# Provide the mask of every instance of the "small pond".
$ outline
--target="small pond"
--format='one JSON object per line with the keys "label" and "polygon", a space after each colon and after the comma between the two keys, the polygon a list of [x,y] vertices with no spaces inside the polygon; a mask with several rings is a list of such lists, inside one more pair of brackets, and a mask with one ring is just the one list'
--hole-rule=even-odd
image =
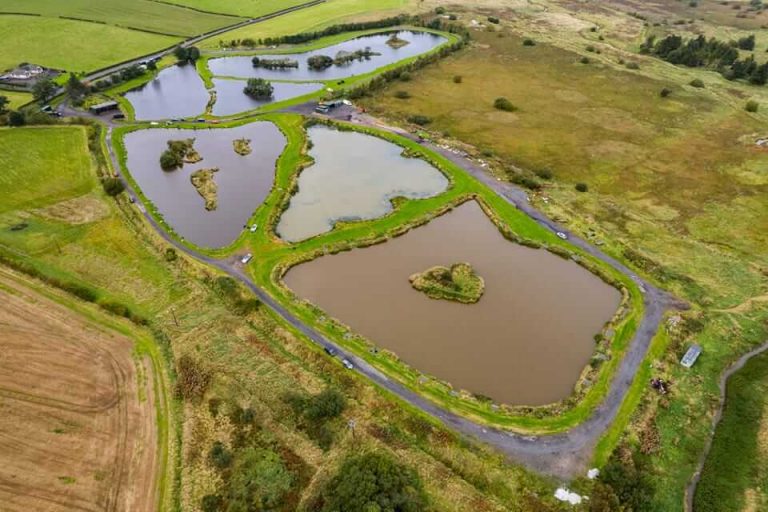
{"label": "small pond", "polygon": [[209,94],[197,72],[194,65],[177,65],[165,69],[159,72],[156,78],[139,88],[125,93],[125,97],[133,106],[136,120],[184,118],[196,116],[204,114],[209,98]]}
{"label": "small pond", "polygon": [[[251,56],[225,57],[208,60],[208,65],[214,75],[236,77],[259,77],[278,80],[324,80],[337,79],[371,72],[379,68],[404,59],[422,54],[447,41],[446,37],[426,32],[402,31],[382,33],[359,37],[320,49],[302,53],[266,55],[258,55],[262,58],[287,58],[299,61],[299,68],[275,69],[253,68]],[[353,52],[367,47],[379,54],[363,60],[355,60],[339,66],[335,65],[323,70],[311,70],[307,65],[307,58],[318,55],[324,55],[334,58],[338,52]],[[400,38],[410,43],[398,48],[392,48],[386,43],[394,32]]]}
{"label": "small pond", "polygon": [[[145,195],[154,203],[166,221],[180,236],[197,245],[208,247],[222,247],[235,240],[254,211],[263,201],[271,189],[274,179],[276,162],[285,145],[285,137],[273,123],[257,122],[234,128],[198,129],[146,129],[128,133],[124,139],[127,152],[127,168]],[[184,164],[182,168],[164,172],[159,165],[159,157],[167,147],[167,141],[194,138],[194,147],[204,160],[194,164]],[[218,208],[212,211],[206,210],[204,200],[190,182],[190,176],[195,170],[219,167],[213,178],[218,188]],[[250,138],[252,151],[249,155],[242,156],[234,152],[233,139]]]}
{"label": "small pond", "polygon": [[270,103],[281,101],[305,95],[316,91],[324,86],[319,83],[297,83],[271,82],[275,92],[272,97],[266,100],[256,100],[246,95],[243,91],[247,81],[241,80],[213,79],[217,96],[212,112],[216,116],[227,116],[255,109]]}
{"label": "small pond", "polygon": [[[423,226],[385,243],[319,258],[292,268],[285,276],[285,282],[297,295],[310,301],[383,348],[391,350],[414,368],[450,382],[456,388],[486,395],[501,403],[535,405],[551,403],[569,396],[583,368],[589,361],[595,349],[593,338],[616,311],[621,297],[618,291],[575,263],[547,252],[512,243],[505,239],[476,202],[469,202]],[[448,265],[468,261],[485,281],[485,292],[479,302],[470,305],[429,298],[411,287],[408,276],[436,265]]]}
{"label": "small pond", "polygon": [[295,242],[332,230],[337,221],[367,220],[383,216],[392,210],[391,198],[402,197],[415,199],[434,196],[446,190],[450,182],[440,171],[421,159],[402,157],[403,148],[380,138],[360,133],[340,131],[323,126],[314,126],[308,129],[308,136],[312,143],[310,154],[315,163],[303,171],[298,178],[298,192],[292,197],[288,208],[281,216],[276,229],[277,234],[286,241]]}

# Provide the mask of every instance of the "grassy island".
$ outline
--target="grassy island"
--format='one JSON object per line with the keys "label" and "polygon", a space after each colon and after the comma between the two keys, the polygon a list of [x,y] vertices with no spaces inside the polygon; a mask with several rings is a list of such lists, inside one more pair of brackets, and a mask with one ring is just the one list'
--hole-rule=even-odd
{"label": "grassy island", "polygon": [[194,148],[194,138],[180,140],[168,140],[168,149],[161,154],[160,160],[160,164],[163,170],[173,170],[182,167],[184,163],[195,163],[202,161],[202,157]]}
{"label": "grassy island", "polygon": [[201,169],[192,173],[190,178],[193,185],[199,194],[205,199],[205,209],[211,211],[217,209],[217,186],[213,179],[214,173],[218,172],[219,168],[210,168],[208,169]]}
{"label": "grassy island", "polygon": [[450,300],[468,304],[477,303],[484,292],[484,279],[477,275],[469,263],[456,263],[450,267],[438,266],[432,267],[423,272],[411,275],[409,280],[415,289],[424,292],[429,298]]}
{"label": "grassy island", "polygon": [[234,151],[238,154],[242,156],[246,156],[252,152],[250,145],[251,140],[246,138],[242,138],[240,139],[236,139],[233,141]]}
{"label": "grassy island", "polygon": [[400,48],[411,43],[406,40],[399,38],[395,32],[386,42],[387,45],[394,49]]}

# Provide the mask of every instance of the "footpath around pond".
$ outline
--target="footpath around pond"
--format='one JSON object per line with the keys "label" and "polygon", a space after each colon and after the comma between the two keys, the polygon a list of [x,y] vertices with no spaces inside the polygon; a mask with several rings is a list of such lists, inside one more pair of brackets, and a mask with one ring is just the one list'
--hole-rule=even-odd
{"label": "footpath around pond", "polygon": [[[126,187],[126,191],[149,224],[166,242],[187,255],[222,271],[241,282],[292,327],[320,346],[335,349],[340,358],[346,358],[354,364],[355,370],[371,381],[454,430],[492,446],[513,460],[533,470],[565,480],[584,475],[592,459],[593,450],[602,436],[612,424],[655,335],[667,311],[686,306],[666,292],[645,281],[621,263],[552,221],[528,203],[525,191],[511,184],[497,181],[482,168],[462,155],[418,138],[414,135],[397,128],[391,127],[370,116],[357,114],[351,109],[340,109],[332,115],[339,119],[387,130],[415,141],[431,151],[437,152],[492,189],[501,197],[542,225],[553,231],[565,233],[571,243],[630,277],[644,292],[644,314],[615,375],[605,398],[586,421],[565,432],[549,435],[524,435],[489,427],[448,411],[388,377],[364,360],[355,356],[301,320],[254,282],[247,274],[237,255],[224,259],[210,257],[183,244],[167,233],[151,214],[122,172],[112,144],[112,125],[107,123],[106,143],[113,167]],[[291,112],[312,115],[316,102],[291,108]]]}

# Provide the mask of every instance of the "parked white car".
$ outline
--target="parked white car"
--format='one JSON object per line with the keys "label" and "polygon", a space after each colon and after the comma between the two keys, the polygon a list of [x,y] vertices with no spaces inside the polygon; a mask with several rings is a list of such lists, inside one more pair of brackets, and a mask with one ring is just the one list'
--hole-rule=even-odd
{"label": "parked white car", "polygon": [[247,264],[252,258],[253,257],[251,253],[249,253],[245,255],[240,260],[242,264]]}

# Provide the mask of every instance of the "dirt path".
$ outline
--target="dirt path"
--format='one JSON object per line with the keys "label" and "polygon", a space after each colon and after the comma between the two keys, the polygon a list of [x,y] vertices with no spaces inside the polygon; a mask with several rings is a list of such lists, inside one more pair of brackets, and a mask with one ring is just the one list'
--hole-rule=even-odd
{"label": "dirt path", "polygon": [[0,332],[0,409],[0,499],[3,511],[58,510],[109,511],[154,510],[156,503],[156,475],[158,444],[154,400],[151,389],[145,390],[146,400],[139,399],[139,384],[131,340],[104,329],[34,290],[30,280],[0,268]]}
{"label": "dirt path", "polygon": [[730,377],[744,367],[745,364],[752,358],[764,352],[768,351],[768,340],[766,342],[747,353],[742,356],[722,373],[719,383],[720,397],[720,403],[712,420],[711,431],[694,473],[686,488],[685,499],[685,508],[686,512],[693,512],[693,501],[703,468],[712,446],[717,427],[722,418],[722,415],[725,407],[727,394],[727,384]]}

